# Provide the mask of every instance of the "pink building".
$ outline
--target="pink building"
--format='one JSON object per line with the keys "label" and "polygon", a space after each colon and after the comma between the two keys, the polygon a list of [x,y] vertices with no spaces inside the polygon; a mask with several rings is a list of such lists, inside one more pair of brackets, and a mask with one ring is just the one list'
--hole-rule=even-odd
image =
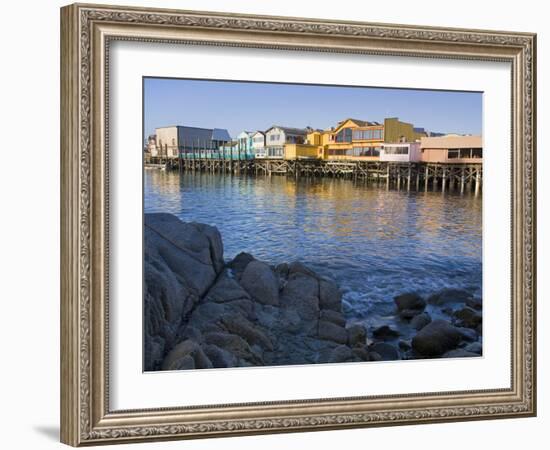
{"label": "pink building", "polygon": [[482,140],[481,136],[463,135],[446,135],[439,137],[422,137],[420,145],[421,147],[421,162],[444,163],[482,163]]}

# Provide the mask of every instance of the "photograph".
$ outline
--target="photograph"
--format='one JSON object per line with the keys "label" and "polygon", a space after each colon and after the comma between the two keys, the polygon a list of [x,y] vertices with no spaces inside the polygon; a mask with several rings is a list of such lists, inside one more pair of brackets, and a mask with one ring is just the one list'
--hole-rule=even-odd
{"label": "photograph", "polygon": [[142,77],[143,100],[143,344],[143,368],[144,372],[296,365],[392,362],[401,365],[408,361],[441,358],[479,358],[483,356],[483,92],[232,80]]}

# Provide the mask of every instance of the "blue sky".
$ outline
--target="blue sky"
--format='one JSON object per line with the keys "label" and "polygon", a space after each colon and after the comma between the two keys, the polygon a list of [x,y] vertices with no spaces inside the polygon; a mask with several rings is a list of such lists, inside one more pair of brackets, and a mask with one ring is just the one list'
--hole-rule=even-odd
{"label": "blue sky", "polygon": [[233,138],[243,130],[264,130],[275,124],[300,128],[308,126],[325,129],[335,125],[338,121],[350,117],[365,120],[382,122],[385,117],[395,117],[431,131],[449,133],[482,134],[482,93],[380,88],[304,85],[174,79],[144,78],[144,135],[154,134],[155,127],[171,125],[184,125],[208,128],[226,128]]}

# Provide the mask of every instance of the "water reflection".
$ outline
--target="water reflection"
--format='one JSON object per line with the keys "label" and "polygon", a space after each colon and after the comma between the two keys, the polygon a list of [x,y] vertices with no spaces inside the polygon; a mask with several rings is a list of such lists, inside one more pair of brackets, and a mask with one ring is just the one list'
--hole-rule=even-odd
{"label": "water reflection", "polygon": [[222,235],[227,260],[243,250],[272,264],[299,259],[317,271],[336,280],[343,290],[346,313],[350,319],[377,321],[393,313],[393,295],[414,290],[424,294],[429,294],[444,287],[466,288],[481,296],[482,240],[482,199],[473,195],[448,192],[393,190],[340,179],[296,179],[277,176],[256,178],[216,174],[195,174],[146,170],[145,175],[145,212],[171,212],[185,221],[197,221],[217,226]]}

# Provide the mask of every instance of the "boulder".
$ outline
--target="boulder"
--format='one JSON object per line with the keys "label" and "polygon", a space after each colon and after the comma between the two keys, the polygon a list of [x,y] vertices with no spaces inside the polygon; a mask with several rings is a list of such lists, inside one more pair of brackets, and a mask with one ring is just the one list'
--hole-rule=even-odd
{"label": "boulder", "polygon": [[412,340],[412,347],[417,354],[426,357],[437,357],[442,355],[447,351],[456,349],[461,339],[461,334],[455,327],[445,320],[437,319],[428,324],[417,333]]}
{"label": "boulder", "polygon": [[236,278],[239,280],[249,263],[256,259],[250,254],[245,252],[241,252],[231,261],[227,265],[233,272]]}
{"label": "boulder", "polygon": [[295,273],[290,275],[286,284],[281,293],[281,305],[285,308],[291,308],[295,310],[302,319],[307,321],[318,320],[320,313],[319,300],[318,296],[319,286],[317,279],[300,273]]}
{"label": "boulder", "polygon": [[338,343],[342,344],[346,344],[348,340],[348,334],[345,328],[330,322],[324,320],[320,320],[318,326],[318,334],[319,338],[332,341]]}
{"label": "boulder", "polygon": [[168,354],[164,360],[162,366],[162,370],[180,370],[186,368],[213,368],[212,364],[199,345],[193,341],[188,339],[176,345]]}
{"label": "boulder", "polygon": [[331,352],[327,362],[332,363],[348,362],[354,360],[354,355],[349,347],[345,345],[339,345]]}
{"label": "boulder", "polygon": [[425,308],[426,304],[423,298],[416,293],[404,293],[393,298],[395,303],[400,317],[407,320],[423,312]]}
{"label": "boulder", "polygon": [[157,370],[161,368],[163,356],[171,350],[177,342],[177,334],[182,324],[183,317],[190,313],[203,295],[209,290],[223,266],[223,246],[218,230],[214,227],[183,223],[175,216],[168,214],[145,214],[144,222],[144,367],[146,371]]}
{"label": "boulder", "polygon": [[467,307],[465,307],[453,313],[458,325],[472,329],[476,329],[480,325],[482,321],[482,317],[480,313],[474,309]]}
{"label": "boulder", "polygon": [[363,346],[361,347],[354,347],[352,350],[353,355],[362,361],[369,361],[370,359],[368,350]]}
{"label": "boulder", "polygon": [[387,325],[383,325],[373,330],[372,334],[375,339],[384,340],[391,340],[395,339],[400,336],[400,333],[396,330]]}
{"label": "boulder", "polygon": [[258,327],[254,325],[244,317],[238,314],[233,313],[225,316],[221,319],[221,325],[230,333],[235,334],[245,339],[251,346],[255,345],[259,345],[262,349],[273,350],[273,344],[269,337]]}
{"label": "boulder", "polygon": [[398,346],[400,350],[405,351],[405,352],[410,350],[411,349],[411,345],[409,341],[401,340],[398,342]]}
{"label": "boulder", "polygon": [[364,326],[359,324],[355,324],[347,327],[348,345],[354,348],[357,347],[361,347],[366,344],[367,334]]}
{"label": "boulder", "polygon": [[240,282],[242,286],[257,302],[268,305],[279,305],[279,283],[277,278],[271,268],[266,264],[260,261],[254,260],[249,263],[243,273]]}
{"label": "boulder", "polygon": [[461,327],[457,327],[457,330],[460,332],[462,340],[470,342],[475,341],[478,339],[478,333],[474,330],[469,328]]}
{"label": "boulder", "polygon": [[286,263],[280,263],[282,264],[278,264],[275,268],[275,271],[278,275],[284,279],[288,278],[289,272],[289,265]]}
{"label": "boulder", "polygon": [[319,304],[320,308],[333,310],[341,313],[342,307],[342,294],[337,285],[333,281],[327,280],[319,280]]}
{"label": "boulder", "polygon": [[427,300],[429,304],[436,305],[440,306],[449,303],[464,303],[473,296],[467,291],[460,289],[450,288],[446,288],[430,296]]}
{"label": "boulder", "polygon": [[383,361],[400,360],[400,354],[397,348],[390,344],[383,342],[379,342],[370,346],[369,350],[379,355]]}
{"label": "boulder", "polygon": [[369,361],[373,361],[374,362],[379,361],[383,361],[382,356],[378,353],[374,351],[369,351]]}
{"label": "boulder", "polygon": [[263,365],[263,362],[256,357],[246,340],[239,336],[224,332],[212,332],[204,334],[205,343],[215,345],[220,348],[225,350],[232,354],[236,357],[258,365]]}
{"label": "boulder", "polygon": [[300,262],[296,261],[289,264],[288,265],[288,274],[290,275],[296,273],[306,275],[310,277],[317,278],[317,275],[313,271],[303,264]]}
{"label": "boulder", "polygon": [[223,368],[234,367],[238,364],[238,359],[230,352],[212,344],[204,344],[203,350],[206,355],[210,360],[214,368]]}
{"label": "boulder", "polygon": [[325,309],[321,309],[319,317],[321,320],[325,320],[333,323],[342,327],[346,326],[346,320],[344,316],[341,312],[338,312],[333,310]]}
{"label": "boulder", "polygon": [[431,317],[428,313],[424,312],[412,318],[410,323],[412,327],[413,328],[418,331],[420,330],[427,325],[432,321]]}

